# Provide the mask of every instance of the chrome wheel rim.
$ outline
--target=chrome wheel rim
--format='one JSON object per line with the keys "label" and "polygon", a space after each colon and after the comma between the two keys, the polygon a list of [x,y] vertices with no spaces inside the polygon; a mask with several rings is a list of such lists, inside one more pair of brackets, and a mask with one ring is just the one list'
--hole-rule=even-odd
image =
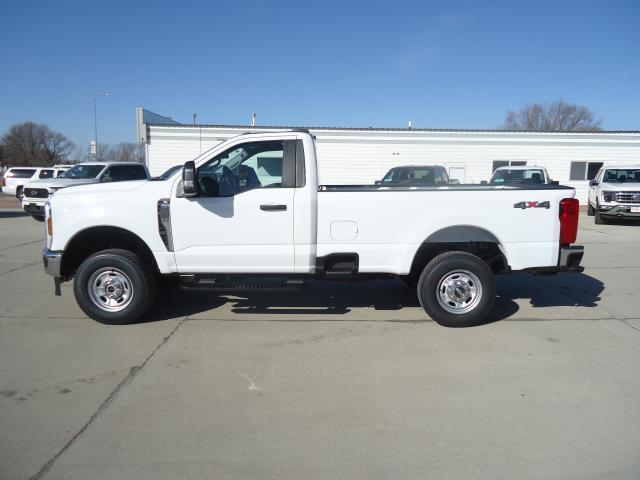
{"label": "chrome wheel rim", "polygon": [[103,311],[112,313],[120,311],[124,309],[131,303],[134,293],[133,285],[128,275],[121,270],[111,267],[106,267],[98,270],[92,274],[88,282],[88,291],[92,302]]}
{"label": "chrome wheel rim", "polygon": [[441,307],[450,313],[457,314],[463,314],[472,311],[479,303],[482,297],[482,286],[477,276],[468,270],[457,270],[445,274],[438,283],[436,296]]}

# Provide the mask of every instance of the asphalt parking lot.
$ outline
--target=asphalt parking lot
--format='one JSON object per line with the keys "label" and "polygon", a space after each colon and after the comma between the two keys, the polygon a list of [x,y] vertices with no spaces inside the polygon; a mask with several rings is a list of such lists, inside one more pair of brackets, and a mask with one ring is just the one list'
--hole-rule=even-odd
{"label": "asphalt parking lot", "polygon": [[469,329],[445,329],[426,318],[413,292],[399,280],[354,284],[318,284],[297,294],[226,296],[161,291],[159,302],[143,323],[118,327],[101,325],[87,319],[75,305],[70,284],[63,284],[63,297],[54,297],[52,280],[43,273],[40,257],[43,225],[22,214],[5,199],[0,212],[0,479],[105,479],[288,478],[587,479],[640,479],[640,224],[594,225],[593,219],[582,215],[579,242],[586,246],[584,274],[541,278],[523,274],[499,277],[499,299],[489,324]]}

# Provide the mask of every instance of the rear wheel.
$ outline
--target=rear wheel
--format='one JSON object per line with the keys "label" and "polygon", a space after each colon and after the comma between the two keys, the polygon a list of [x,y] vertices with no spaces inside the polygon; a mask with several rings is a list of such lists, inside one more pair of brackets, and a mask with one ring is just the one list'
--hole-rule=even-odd
{"label": "rear wheel", "polygon": [[465,252],[456,251],[440,254],[430,261],[421,274],[417,289],[420,303],[431,318],[441,325],[449,327],[467,327],[481,324],[494,305],[496,291],[494,274],[486,263],[475,255]]}
{"label": "rear wheel", "polygon": [[153,302],[155,294],[155,277],[152,271],[142,260],[139,256],[132,252],[120,249],[109,249],[97,253],[89,257],[81,264],[76,273],[74,283],[74,293],[79,306],[91,318],[101,323],[117,325],[135,322],[143,315]]}

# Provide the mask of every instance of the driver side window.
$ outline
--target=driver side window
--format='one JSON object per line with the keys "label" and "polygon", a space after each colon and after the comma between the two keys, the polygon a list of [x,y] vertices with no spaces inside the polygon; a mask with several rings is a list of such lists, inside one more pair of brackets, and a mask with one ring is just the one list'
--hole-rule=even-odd
{"label": "driver side window", "polygon": [[253,142],[236,146],[214,157],[198,169],[198,178],[201,194],[206,197],[219,196],[232,196],[256,188],[279,188],[283,186],[284,155],[284,142],[279,140],[274,142]]}

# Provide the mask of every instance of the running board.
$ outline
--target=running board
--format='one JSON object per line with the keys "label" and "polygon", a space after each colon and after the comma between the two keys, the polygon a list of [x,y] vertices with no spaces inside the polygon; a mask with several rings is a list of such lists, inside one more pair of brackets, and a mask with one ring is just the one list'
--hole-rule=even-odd
{"label": "running board", "polygon": [[180,277],[180,289],[188,291],[206,291],[229,292],[271,292],[294,291],[300,290],[304,285],[304,280],[292,280],[273,282],[262,282],[248,279],[244,281],[221,277],[199,277],[190,275]]}

